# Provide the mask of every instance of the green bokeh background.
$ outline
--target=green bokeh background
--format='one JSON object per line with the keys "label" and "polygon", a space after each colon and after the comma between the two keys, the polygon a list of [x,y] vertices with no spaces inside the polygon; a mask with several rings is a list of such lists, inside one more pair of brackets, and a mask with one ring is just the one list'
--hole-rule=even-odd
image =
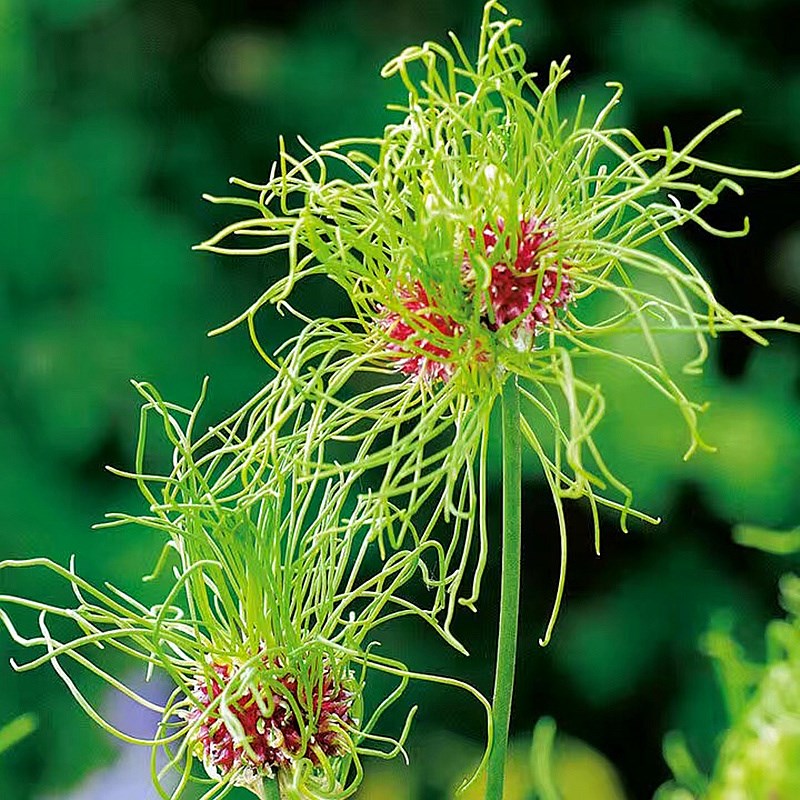
{"label": "green bokeh background", "polygon": [[[453,31],[472,44],[479,20],[480,0],[286,0],[0,0],[0,558],[46,555],[63,563],[75,552],[81,572],[154,598],[137,580],[150,567],[160,543],[145,531],[90,531],[107,510],[142,508],[134,488],[104,472],[104,464],[130,467],[139,411],[129,378],[152,380],[169,399],[190,405],[210,374],[209,421],[236,407],[269,377],[240,330],[210,340],[205,334],[243,308],[283,266],[263,259],[221,259],[189,250],[229,219],[199,198],[203,191],[223,193],[230,174],[256,180],[267,176],[280,133],[318,144],[341,135],[377,133],[390,118],[383,106],[402,97],[400,85],[380,79],[379,67],[405,45]],[[706,766],[724,718],[709,662],[698,652],[697,640],[717,610],[729,608],[738,633],[757,655],[765,621],[777,614],[775,580],[787,563],[733,545],[729,528],[738,521],[788,528],[800,522],[800,348],[796,339],[775,335],[768,350],[728,337],[713,351],[706,377],[694,381],[694,395],[711,400],[702,431],[720,452],[681,462],[687,439],[676,411],[625,373],[597,368],[611,402],[599,437],[612,467],[636,489],[638,506],[666,520],[657,528],[636,526],[624,537],[611,517],[605,522],[602,559],[593,556],[587,507],[570,507],[571,559],[565,610],[551,646],[538,648],[555,585],[558,551],[551,505],[533,471],[524,489],[526,520],[522,652],[513,725],[522,749],[538,717],[550,713],[567,733],[605,754],[621,774],[626,798],[647,798],[668,775],[660,754],[661,736],[679,726]],[[733,106],[746,114],[706,145],[705,156],[745,166],[778,169],[800,161],[800,52],[791,20],[797,0],[611,0],[510,0],[509,11],[526,22],[518,35],[537,70],[571,52],[574,75],[568,92],[588,92],[590,107],[605,101],[605,80],[621,80],[627,91],[616,119],[654,145],[668,122],[678,143]],[[736,227],[747,212],[753,230],[746,240],[718,240],[688,229],[683,239],[729,307],[758,316],[800,318],[800,179],[776,183],[745,181],[745,198],[728,197],[711,215],[714,223]],[[27,800],[81,787],[87,773],[119,757],[114,744],[87,721],[52,671],[15,675],[7,659],[18,652],[4,636],[0,641],[0,725],[27,711],[38,715],[38,730],[0,756],[0,798]],[[442,798],[480,753],[481,711],[451,691],[414,690],[422,706],[409,748],[411,765],[374,768],[362,794],[363,798]],[[456,674],[490,692],[497,563],[492,562],[480,613],[459,623],[473,658],[458,657],[414,627],[399,627],[383,641],[414,667]],[[561,758],[579,785],[571,797],[601,800],[601,762],[573,739]],[[0,575],[0,590],[64,600],[64,590],[33,575]],[[345,306],[322,282],[303,289],[295,303],[308,313],[335,314]],[[276,345],[295,330],[295,322],[267,314],[266,343]],[[508,796],[525,797],[523,769],[512,781]]]}

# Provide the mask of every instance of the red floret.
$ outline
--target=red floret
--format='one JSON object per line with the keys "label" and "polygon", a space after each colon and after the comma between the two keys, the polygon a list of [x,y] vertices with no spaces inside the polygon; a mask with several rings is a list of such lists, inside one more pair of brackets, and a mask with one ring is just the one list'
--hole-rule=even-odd
{"label": "red floret", "polygon": [[[224,776],[235,770],[249,771],[261,775],[273,775],[275,769],[290,766],[294,760],[303,757],[318,765],[321,755],[328,757],[343,755],[344,751],[341,729],[352,724],[350,713],[354,694],[334,682],[329,666],[324,673],[321,684],[314,687],[308,698],[294,677],[288,674],[276,678],[285,690],[274,691],[258,683],[256,688],[261,704],[257,701],[251,689],[243,693],[227,707],[227,712],[233,715],[241,726],[250,752],[243,745],[241,737],[236,738],[222,717],[219,703],[209,710],[231,681],[232,665],[216,663],[210,666],[214,674],[208,677],[198,676],[195,680],[192,695],[198,704],[184,715],[188,723],[201,722],[194,736],[199,754],[209,772]],[[302,723],[298,721],[289,698],[304,713]],[[276,676],[283,672],[279,663],[274,663]],[[308,732],[307,747],[303,743],[303,727]],[[269,713],[264,714],[260,705]]]}
{"label": "red floret", "polygon": [[[485,296],[481,298],[481,321],[488,330],[496,332],[507,326],[513,343],[520,350],[532,349],[543,324],[554,321],[556,311],[565,308],[573,299],[573,282],[568,273],[571,265],[555,257],[558,244],[554,229],[548,221],[533,217],[521,219],[514,253],[509,235],[505,235],[505,222],[501,216],[494,225],[486,224],[481,233],[484,252],[491,265],[491,276]],[[464,352],[464,343],[457,341],[464,333],[464,327],[437,309],[436,303],[418,280],[410,286],[398,286],[396,290],[403,307],[402,312],[383,308],[379,323],[389,336],[388,350],[397,355],[396,366],[399,371],[426,381],[449,380],[457,368],[459,351]],[[461,271],[465,300],[475,296],[475,271],[468,252],[464,252]],[[469,232],[473,247],[476,241],[476,230],[470,227]],[[453,348],[446,346],[449,339],[453,339]],[[486,360],[483,352],[477,360]]]}
{"label": "red floret", "polygon": [[425,380],[449,380],[454,370],[453,351],[432,343],[425,334],[427,329],[436,339],[436,332],[447,338],[455,338],[463,334],[463,328],[450,317],[438,313],[421,284],[417,280],[411,288],[397,287],[398,296],[408,313],[404,315],[384,308],[381,324],[391,340],[387,346],[389,350],[402,355],[397,361],[397,368],[403,373],[417,376]]}
{"label": "red floret", "polygon": [[[555,234],[550,224],[535,217],[520,220],[516,253],[511,253],[510,236],[504,239],[505,253],[492,264],[488,298],[492,313],[485,309],[484,322],[491,330],[496,331],[522,317],[514,331],[514,337],[517,344],[529,343],[540,331],[542,324],[553,319],[555,310],[565,308],[572,300],[573,283],[567,272],[571,266],[563,261],[545,266],[545,258],[552,255],[557,245]],[[496,231],[489,223],[483,228],[482,237],[487,258],[494,258],[499,239],[505,229],[504,219],[498,218]],[[469,258],[465,253],[465,266],[469,268]],[[474,243],[475,233],[471,229],[470,233]]]}

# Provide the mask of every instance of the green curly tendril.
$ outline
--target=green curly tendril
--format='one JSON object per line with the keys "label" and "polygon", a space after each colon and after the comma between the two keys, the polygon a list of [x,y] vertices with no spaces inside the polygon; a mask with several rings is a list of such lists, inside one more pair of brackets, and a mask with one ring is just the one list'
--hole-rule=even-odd
{"label": "green curly tendril", "polygon": [[[163,401],[151,385],[135,384],[144,399],[135,472],[112,471],[136,480],[150,507],[147,515],[111,514],[106,525],[133,524],[158,531],[168,538],[151,580],[174,563],[171,582],[161,603],[150,608],[108,583],[101,589],[47,558],[0,562],[0,568],[44,568],[70,583],[78,605],[66,608],[10,595],[0,595],[0,619],[18,644],[45,649],[43,654],[13,667],[24,672],[49,662],[86,713],[104,729],[125,741],[153,746],[152,776],[161,798],[177,799],[191,780],[209,784],[205,800],[224,797],[235,785],[244,785],[261,798],[264,786],[274,790],[276,781],[235,771],[200,779],[191,769],[203,726],[224,723],[244,753],[252,749],[237,715],[247,696],[284,699],[299,727],[301,744],[291,767],[277,770],[282,798],[344,798],[352,795],[362,779],[362,756],[389,758],[401,754],[416,708],[411,708],[396,739],[376,731],[379,722],[413,678],[458,687],[471,693],[486,708],[489,741],[492,737],[489,704],[475,689],[454,679],[413,672],[401,662],[378,654],[375,628],[397,617],[414,615],[441,632],[434,617],[403,596],[403,587],[420,571],[432,577],[442,568],[443,556],[439,543],[414,541],[395,549],[374,574],[367,562],[377,528],[369,503],[354,498],[348,476],[323,479],[295,455],[290,437],[276,439],[274,453],[254,446],[255,433],[269,430],[270,420],[240,412],[199,434],[197,420],[203,398],[191,410]],[[73,679],[67,663],[83,667],[139,704],[162,715],[157,735],[145,741],[128,735],[101,717]],[[312,760],[315,711],[297,705],[300,697],[311,698],[325,680],[352,694],[351,724],[336,731],[336,745],[343,755],[329,758],[318,747]],[[105,669],[95,652],[108,646],[170,678],[176,687],[165,706],[149,701]],[[175,450],[170,474],[149,474],[144,470],[146,444],[154,417]],[[367,714],[362,691],[372,671],[394,677],[397,685]],[[218,679],[213,665],[230,666],[231,676],[222,693],[209,706],[198,706],[196,685]],[[38,613],[39,636],[24,635],[3,607],[23,607]],[[73,623],[79,630],[64,642],[51,631],[54,618]],[[299,686],[292,694],[286,690],[287,675]],[[159,748],[167,753],[165,762],[155,760]]]}
{"label": "green curly tendril", "polygon": [[[389,107],[402,116],[379,137],[341,139],[316,150],[300,138],[303,154],[293,157],[284,146],[266,184],[232,178],[231,183],[255,195],[206,198],[253,212],[199,245],[197,249],[236,255],[286,254],[289,269],[242,314],[213,333],[246,323],[256,348],[278,372],[274,390],[314,397],[325,419],[314,433],[354,444],[336,468],[383,470],[372,502],[398,504],[412,519],[429,497],[440,498],[432,517],[443,516],[455,525],[450,547],[448,628],[456,602],[475,607],[488,543],[483,502],[491,413],[510,374],[519,376],[522,402],[519,421],[525,444],[540,463],[558,511],[562,556],[556,601],[542,643],[550,639],[564,587],[567,538],[561,502],[567,498],[588,498],[594,518],[595,545],[599,553],[599,505],[619,511],[623,530],[629,513],[654,523],[653,517],[631,510],[632,492],[608,468],[592,437],[606,410],[602,387],[581,377],[583,364],[604,358],[624,365],[676,405],[689,430],[688,458],[698,448],[711,449],[700,437],[697,418],[704,406],[685,394],[662,352],[668,336],[679,334],[693,338],[697,351],[681,370],[688,375],[699,373],[708,354],[707,338],[734,329],[765,345],[759,330],[799,330],[781,319],[764,322],[726,310],[672,235],[684,224],[695,223],[712,235],[730,238],[746,235],[749,221],[733,232],[716,229],[702,215],[726,190],[742,194],[739,177],[786,178],[800,169],[771,172],[730,167],[704,159],[699,151],[705,140],[741,112],[731,111],[679,146],[665,127],[662,145],[648,148],[630,131],[607,124],[623,88],[611,82],[612,96],[593,120],[586,122],[583,96],[570,116],[558,109],[558,90],[569,74],[567,59],[553,64],[544,87],[525,69],[526,53],[510,36],[519,21],[495,16],[506,11],[496,2],[487,2],[475,61],[451,33],[452,51],[434,42],[408,48],[384,67],[383,76],[400,78],[408,92],[408,104]],[[500,221],[531,218],[548,220],[553,242],[542,259],[561,274],[568,263],[575,298],[523,351],[485,319],[493,267],[504,256],[499,245],[490,256],[468,234]],[[325,275],[347,291],[355,314],[352,319],[307,318],[286,301],[297,282],[314,275]],[[436,383],[397,376],[397,346],[379,320],[388,313],[420,332],[406,341],[407,354],[452,362],[452,378]],[[299,315],[307,329],[272,358],[259,343],[253,317],[268,303]],[[432,313],[411,312],[397,287],[423,288]],[[506,250],[515,253],[521,234],[510,224],[506,231]],[[444,332],[429,320],[433,312],[455,324],[454,332]],[[474,290],[465,291],[464,258],[474,272]],[[642,345],[631,354],[625,334],[635,334]],[[459,595],[468,571],[472,574],[470,592]]]}

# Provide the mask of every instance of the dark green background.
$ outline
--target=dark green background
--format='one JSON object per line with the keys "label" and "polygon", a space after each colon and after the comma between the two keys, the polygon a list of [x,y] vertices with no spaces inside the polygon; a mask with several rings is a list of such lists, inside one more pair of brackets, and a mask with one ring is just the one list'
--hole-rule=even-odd
{"label": "dark green background", "polygon": [[[234,408],[268,377],[240,330],[212,340],[204,334],[241,310],[282,267],[280,263],[194,254],[188,249],[231,218],[200,200],[201,192],[224,193],[228,176],[265,179],[281,133],[317,144],[342,135],[378,133],[389,117],[383,105],[402,98],[401,87],[378,77],[379,67],[404,46],[453,31],[472,44],[482,4],[475,0],[279,2],[227,0],[0,0],[0,557],[49,556],[63,563],[76,552],[80,571],[142,593],[136,579],[149,568],[160,545],[150,532],[88,530],[108,510],[142,508],[133,487],[103,472],[104,464],[131,465],[138,410],[128,378],[149,379],[174,401],[192,404],[204,375],[212,376],[208,421]],[[731,336],[714,349],[707,377],[693,389],[713,402],[703,428],[720,453],[681,463],[686,441],[677,413],[619,373],[603,375],[612,403],[600,439],[617,471],[637,490],[639,506],[666,519],[658,529],[636,527],[624,538],[611,517],[605,522],[603,559],[593,556],[586,507],[569,508],[572,544],[567,603],[552,646],[538,647],[554,587],[557,553],[550,502],[534,474],[525,488],[526,524],[523,641],[514,729],[524,736],[542,713],[554,714],[562,728],[604,752],[619,768],[630,798],[646,798],[667,775],[660,756],[660,737],[671,727],[683,728],[707,765],[724,718],[709,665],[696,646],[716,609],[730,608],[739,633],[757,654],[764,621],[777,614],[775,579],[787,564],[731,544],[730,525],[738,520],[785,527],[800,523],[800,348],[789,336],[775,336],[768,351]],[[622,80],[627,90],[616,120],[655,146],[667,122],[679,144],[733,106],[746,114],[708,143],[703,155],[743,166],[778,169],[800,161],[800,56],[792,16],[795,0],[662,0],[600,3],[571,0],[515,0],[508,9],[526,22],[518,35],[537,71],[570,52],[574,74],[570,91],[590,93],[592,107],[605,100],[604,80]],[[779,182],[745,181],[745,198],[727,197],[710,219],[734,227],[749,213],[753,231],[747,239],[721,241],[688,229],[683,238],[729,308],[758,316],[800,319],[800,179]],[[38,732],[0,758],[0,798],[26,800],[79,782],[85,772],[114,758],[114,748],[84,718],[52,672],[13,675],[6,657],[21,653],[4,638],[0,642],[0,724],[27,710],[39,715]],[[427,691],[410,746],[412,763],[404,781],[419,787],[419,797],[442,797],[441,764],[481,734],[479,710],[451,693]],[[391,643],[412,666],[462,675],[489,692],[497,567],[492,563],[480,614],[460,623],[474,656],[468,663],[412,629],[397,630]],[[0,574],[0,590],[63,599],[65,592],[36,576]],[[337,300],[322,283],[303,291],[297,302],[308,313],[338,314]],[[267,343],[277,344],[294,329],[292,322],[269,317]]]}

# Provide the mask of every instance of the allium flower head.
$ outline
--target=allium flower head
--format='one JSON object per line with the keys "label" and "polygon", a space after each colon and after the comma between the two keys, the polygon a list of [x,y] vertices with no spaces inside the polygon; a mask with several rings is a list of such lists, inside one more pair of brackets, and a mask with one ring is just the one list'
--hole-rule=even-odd
{"label": "allium flower head", "polygon": [[[482,232],[485,256],[491,262],[491,269],[487,300],[484,304],[483,322],[491,331],[497,331],[512,323],[510,335],[516,347],[522,351],[535,347],[535,338],[546,323],[555,324],[555,312],[566,307],[572,300],[572,281],[567,272],[569,265],[562,262],[553,262],[551,256],[556,250],[557,242],[553,228],[547,221],[533,217],[520,219],[516,250],[510,250],[510,239],[505,233],[505,220],[500,216],[494,225],[487,223]],[[465,253],[464,268],[466,278],[474,280],[475,273],[469,255]],[[470,229],[470,238],[473,244],[476,238],[474,229]]]}
{"label": "allium flower head", "polygon": [[[177,800],[191,780],[207,785],[204,800],[222,797],[237,785],[263,799],[318,800],[349,797],[361,783],[363,755],[390,758],[401,753],[415,710],[406,711],[406,722],[394,728],[394,737],[375,730],[384,713],[398,701],[411,677],[465,688],[490,711],[479,692],[455,680],[410,672],[403,663],[377,653],[373,629],[396,617],[415,615],[439,631],[435,618],[402,595],[407,582],[421,571],[434,583],[442,568],[443,557],[436,543],[412,541],[408,547],[396,547],[376,575],[363,567],[381,526],[371,507],[352,492],[348,476],[321,480],[293,437],[282,438],[270,412],[281,414],[283,398],[273,395],[245,407],[223,423],[195,437],[200,404],[189,410],[164,402],[150,385],[138,384],[145,401],[135,473],[122,473],[137,481],[150,507],[146,515],[112,514],[110,525],[132,523],[165,534],[167,540],[152,579],[174,564],[161,602],[151,608],[110,584],[100,588],[47,559],[0,562],[0,569],[44,568],[71,583],[78,604],[68,609],[10,595],[0,595],[0,620],[20,645],[45,649],[43,654],[15,668],[25,671],[49,662],[90,717],[116,736],[153,747],[153,779],[162,797]],[[83,667],[163,718],[153,740],[135,740],[103,719],[80,689],[66,665]],[[137,694],[107,669],[93,649],[109,647],[174,681],[174,692],[162,707]],[[160,476],[144,469],[148,430],[158,422],[174,446],[172,471]],[[377,670],[397,682],[375,708],[366,707],[363,697],[365,682]],[[15,607],[38,611],[39,635],[27,637],[7,610]],[[53,631],[53,620],[78,626],[72,636],[61,642]],[[197,760],[204,766],[205,778],[193,768]]]}
{"label": "allium flower head", "polygon": [[[505,341],[521,351],[528,351],[536,347],[536,336],[544,331],[546,325],[556,325],[556,313],[566,308],[573,298],[572,280],[567,274],[568,264],[551,261],[557,244],[552,226],[533,217],[520,219],[516,246],[512,251],[510,238],[505,232],[505,220],[499,216],[494,224],[487,223],[481,231],[482,249],[478,246],[478,257],[490,264],[489,284],[481,302],[481,324],[488,333],[502,332]],[[450,316],[438,312],[435,300],[431,299],[418,279],[412,286],[397,285],[396,295],[403,307],[401,312],[382,308],[377,320],[390,339],[386,346],[389,351],[398,354],[396,366],[400,371],[426,381],[449,380],[459,365],[458,343],[466,328]],[[469,251],[464,251],[461,280],[464,293],[469,297],[480,291],[477,282],[478,272]],[[470,251],[475,252],[477,239],[475,227],[469,226]],[[473,355],[480,363],[488,358],[477,348],[472,348]],[[431,333],[438,343],[431,341],[425,330]],[[442,346],[452,341],[452,347]]]}
{"label": "allium flower head", "polygon": [[278,689],[257,681],[227,708],[227,713],[235,720],[244,736],[240,737],[233,726],[229,727],[219,708],[219,703],[240,665],[229,662],[210,662],[211,674],[200,673],[193,680],[190,694],[196,704],[181,715],[195,731],[194,752],[202,761],[209,774],[215,777],[233,774],[235,782],[246,786],[259,783],[266,776],[274,776],[280,768],[291,769],[300,758],[307,758],[315,767],[334,757],[347,755],[347,730],[356,729],[351,713],[354,697],[355,681],[351,678],[351,690],[335,679],[331,666],[323,666],[320,684],[312,687],[310,693],[299,682],[291,670],[282,666],[279,660],[264,657],[264,667],[277,679]]}
{"label": "allium flower head", "polygon": [[[336,453],[342,468],[384,470],[372,502],[396,502],[411,520],[424,502],[439,498],[422,535],[432,535],[437,517],[455,520],[446,551],[453,571],[447,585],[451,602],[475,603],[488,540],[482,507],[491,412],[508,381],[519,382],[522,399],[520,427],[526,445],[540,464],[556,503],[563,553],[567,542],[562,503],[565,498],[586,497],[592,505],[598,549],[598,504],[619,510],[624,529],[632,493],[608,468],[592,437],[607,403],[591,369],[600,360],[622,365],[674,403],[689,429],[686,456],[704,445],[697,426],[702,404],[685,395],[680,373],[699,373],[708,354],[707,338],[734,329],[763,344],[759,329],[796,327],[779,321],[765,323],[724,309],[676,236],[683,225],[697,225],[711,235],[735,238],[748,230],[716,230],[702,215],[728,190],[742,194],[739,177],[781,178],[797,172],[768,173],[718,164],[701,155],[705,140],[740,112],[733,111],[708,125],[688,142],[675,142],[666,127],[662,141],[644,144],[634,133],[611,122],[623,88],[612,82],[606,104],[590,119],[583,98],[566,109],[559,105],[561,85],[569,76],[568,59],[552,64],[545,80],[526,71],[526,54],[510,35],[518,23],[492,0],[486,3],[475,57],[452,34],[450,49],[432,41],[406,50],[387,64],[382,75],[401,79],[408,101],[389,109],[400,116],[377,137],[352,137],[314,148],[301,140],[302,154],[292,156],[281,141],[281,156],[264,184],[232,179],[244,196],[207,199],[252,211],[201,245],[201,249],[232,254],[286,253],[290,269],[242,314],[220,331],[247,320],[255,344],[276,368],[284,391],[319,400],[315,420],[331,409],[324,433],[333,441],[354,445],[350,457]],[[343,287],[353,304],[352,320],[308,319],[303,334],[274,361],[258,343],[252,318],[265,303],[285,304],[296,282],[321,273]],[[695,342],[696,354],[677,368],[664,353],[679,334]],[[464,598],[459,589],[468,570],[473,573],[472,592]],[[385,375],[385,389],[374,389],[374,372]]]}

